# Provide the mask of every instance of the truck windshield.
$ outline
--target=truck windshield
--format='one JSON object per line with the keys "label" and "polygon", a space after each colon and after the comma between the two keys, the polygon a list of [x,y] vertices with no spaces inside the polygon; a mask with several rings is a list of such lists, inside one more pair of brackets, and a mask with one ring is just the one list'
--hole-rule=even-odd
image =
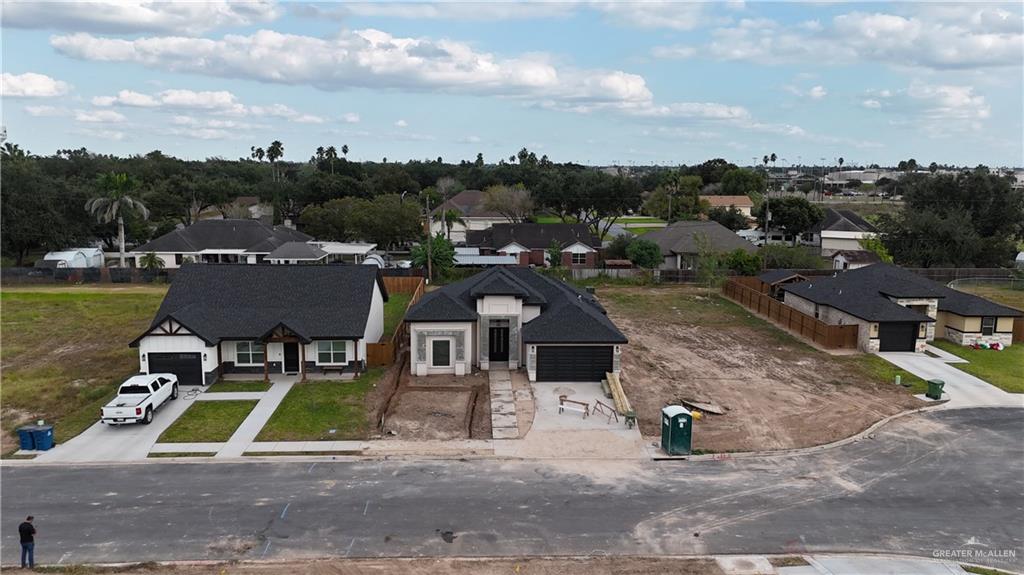
{"label": "truck windshield", "polygon": [[149,389],[143,385],[125,385],[120,388],[119,394],[125,395],[130,394],[141,394],[145,395],[150,393]]}

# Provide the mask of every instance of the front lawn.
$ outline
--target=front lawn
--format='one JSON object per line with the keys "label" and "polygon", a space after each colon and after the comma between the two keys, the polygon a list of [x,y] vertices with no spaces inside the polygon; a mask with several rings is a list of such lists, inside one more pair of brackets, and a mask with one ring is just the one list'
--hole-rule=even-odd
{"label": "front lawn", "polygon": [[936,339],[931,344],[941,349],[954,354],[968,361],[969,363],[955,363],[950,365],[975,376],[1010,393],[1024,393],[1024,342],[1019,342],[1001,351],[989,350],[977,350],[955,344],[949,341]]}
{"label": "front lawn", "polygon": [[386,370],[382,368],[375,368],[367,371],[353,381],[312,381],[294,385],[259,434],[256,441],[303,441],[326,440],[353,440],[366,438],[369,427],[364,399],[368,391]]}
{"label": "front lawn", "polygon": [[227,442],[258,402],[254,400],[216,400],[214,401],[196,401],[158,438],[158,443]]}
{"label": "front lawn", "polygon": [[209,387],[205,393],[230,392],[264,392],[270,389],[271,383],[262,380],[240,381],[229,381],[221,380]]}
{"label": "front lawn", "polygon": [[631,227],[625,228],[630,232],[636,235],[641,236],[650,232],[658,230],[664,229],[664,225],[660,227]]}
{"label": "front lawn", "polygon": [[924,394],[927,390],[927,382],[923,379],[902,369],[880,357],[874,354],[859,354],[842,358],[859,367],[874,381],[894,383],[896,374],[901,376],[901,384],[908,388],[912,394]]}
{"label": "front lawn", "polygon": [[0,320],[0,335],[3,343],[0,354],[3,370],[3,383],[0,395],[2,406],[2,451],[6,453],[16,446],[10,432],[17,426],[39,419],[55,424],[56,442],[63,443],[97,421],[99,408],[112,397],[116,388],[124,379],[138,371],[138,352],[127,344],[147,328],[166,291],[166,286],[63,286],[5,287],[0,295],[3,311]]}
{"label": "front lawn", "polygon": [[402,321],[412,296],[412,294],[402,293],[391,293],[388,300],[384,305],[384,334],[381,341],[390,339],[398,326]]}

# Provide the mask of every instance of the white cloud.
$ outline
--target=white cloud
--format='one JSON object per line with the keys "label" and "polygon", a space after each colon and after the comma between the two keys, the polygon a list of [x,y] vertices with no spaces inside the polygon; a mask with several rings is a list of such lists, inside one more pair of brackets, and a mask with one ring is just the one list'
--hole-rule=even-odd
{"label": "white cloud", "polygon": [[815,100],[824,98],[827,94],[827,90],[821,85],[817,85],[808,90],[808,96]]}
{"label": "white cloud", "polygon": [[930,85],[914,81],[907,89],[907,96],[923,106],[922,111],[924,116],[931,119],[943,121],[958,120],[981,120],[989,118],[991,110],[984,96],[975,93],[973,86],[939,85]]}
{"label": "white cloud", "polygon": [[246,26],[270,21],[281,15],[276,3],[268,0],[248,0],[244,2],[233,2],[226,0],[205,0],[201,2],[174,2],[135,0],[89,1],[53,3],[43,2],[10,2],[4,4],[4,27],[50,29],[104,33],[126,34],[148,32],[171,33],[193,35],[216,28]]}
{"label": "white cloud", "polygon": [[412,19],[419,20],[442,20],[487,21],[565,17],[571,15],[576,9],[575,2],[544,2],[524,3],[502,2],[450,2],[428,3],[404,2],[355,2],[335,5],[314,4],[294,5],[290,10],[297,15],[320,19],[324,18],[341,20],[353,17]]}
{"label": "white cloud", "polygon": [[351,124],[360,123],[361,119],[359,114],[351,112],[342,115],[341,120],[345,123]]}
{"label": "white cloud", "polygon": [[216,140],[229,139],[235,137],[234,133],[224,129],[208,128],[199,127],[191,128],[182,128],[172,127],[163,129],[157,130],[157,134],[172,136],[176,136],[202,140]]}
{"label": "white cloud", "polygon": [[268,106],[249,106],[248,113],[255,116],[266,116],[286,119],[298,123],[313,123],[318,124],[326,122],[323,118],[314,115],[301,113],[283,104],[272,104]]}
{"label": "white cloud", "polygon": [[675,45],[657,46],[652,48],[651,53],[653,57],[664,59],[687,59],[696,55],[697,51],[696,47],[676,44]]}
{"label": "white cloud", "polygon": [[0,93],[5,97],[43,98],[64,95],[70,90],[70,86],[64,82],[42,74],[28,72],[21,74],[1,73],[0,78]]}
{"label": "white cloud", "polygon": [[59,117],[68,115],[70,112],[66,108],[43,105],[37,106],[25,106],[24,111],[32,117]]}
{"label": "white cloud", "polygon": [[195,110],[230,116],[257,116],[281,118],[297,123],[312,124],[324,123],[325,119],[316,115],[302,113],[288,106],[281,104],[259,105],[247,106],[239,102],[236,96],[228,91],[195,91],[183,89],[169,89],[150,95],[122,89],[116,96],[100,96],[92,99],[93,104],[99,106],[124,106],[131,107],[164,108],[174,110]]}
{"label": "white cloud", "polygon": [[179,126],[185,126],[197,128],[207,128],[227,130],[246,130],[265,126],[258,126],[246,122],[217,118],[205,118],[201,119],[190,116],[182,115],[177,115],[172,118],[172,124]]}
{"label": "white cloud", "polygon": [[707,6],[700,2],[679,2],[668,0],[647,0],[634,2],[591,2],[590,6],[599,11],[604,13],[608,22],[643,28],[665,28],[684,31],[696,29],[705,19],[705,10]]}
{"label": "white cloud", "polygon": [[479,143],[483,140],[479,136],[473,135],[468,135],[457,140],[458,143],[471,144]]}
{"label": "white cloud", "polygon": [[879,109],[882,107],[882,103],[878,100],[869,98],[862,101],[861,105],[865,108],[872,109]]}
{"label": "white cloud", "polygon": [[333,38],[320,38],[262,30],[250,35],[230,35],[218,40],[175,37],[153,37],[128,40],[96,37],[85,33],[52,37],[51,43],[59,52],[75,58],[98,61],[137,63],[151,68],[229,78],[241,78],[292,85],[309,85],[334,92],[355,87],[425,90],[516,97],[542,97],[588,101],[644,101],[652,98],[643,77],[619,71],[585,70],[554,66],[544,56],[534,54],[505,58],[474,50],[469,44],[454,41],[398,37],[376,30],[341,31]]}
{"label": "white cloud", "polygon": [[407,121],[403,119],[399,119],[393,124],[397,127],[400,128],[404,128],[408,127],[408,125]]}
{"label": "white cloud", "polygon": [[93,138],[97,138],[118,141],[124,140],[127,136],[124,132],[117,130],[90,128],[79,128],[70,132],[73,134]]}
{"label": "white cloud", "polygon": [[92,98],[92,103],[97,106],[106,106],[119,105],[137,107],[155,107],[161,105],[160,101],[152,96],[128,90],[122,90],[115,96],[100,96]]}
{"label": "white cloud", "polygon": [[117,123],[122,122],[126,119],[124,115],[112,110],[75,110],[74,121],[88,123]]}

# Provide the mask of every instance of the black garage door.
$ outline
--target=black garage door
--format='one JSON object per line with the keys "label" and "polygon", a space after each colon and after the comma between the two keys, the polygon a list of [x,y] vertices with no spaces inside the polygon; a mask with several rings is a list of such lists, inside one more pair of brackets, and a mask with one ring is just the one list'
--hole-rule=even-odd
{"label": "black garage door", "polygon": [[605,378],[605,373],[612,370],[612,346],[537,346],[537,381],[599,381]]}
{"label": "black garage door", "polygon": [[918,331],[918,323],[914,322],[908,323],[899,323],[889,322],[879,324],[879,350],[884,352],[889,351],[915,351],[915,347]]}
{"label": "black garage door", "polygon": [[180,385],[203,385],[203,374],[200,353],[148,353],[149,373],[171,373],[177,375]]}

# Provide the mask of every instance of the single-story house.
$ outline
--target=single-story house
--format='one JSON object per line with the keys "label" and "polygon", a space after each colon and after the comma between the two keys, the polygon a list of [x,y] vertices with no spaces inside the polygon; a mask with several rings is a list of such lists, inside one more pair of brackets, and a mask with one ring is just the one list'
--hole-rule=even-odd
{"label": "single-story house", "polygon": [[761,282],[761,292],[769,294],[772,297],[781,301],[783,298],[782,287],[789,284],[806,281],[807,277],[793,271],[784,269],[775,269],[764,272],[757,277]]}
{"label": "single-story house", "polygon": [[59,268],[102,268],[104,265],[104,254],[101,249],[93,247],[85,247],[81,248],[69,248],[61,251],[47,252],[41,260],[36,262],[36,267]]}
{"label": "single-story house", "polygon": [[174,230],[134,249],[130,253],[137,266],[140,258],[151,252],[163,260],[165,268],[177,268],[190,261],[197,263],[261,263],[272,252],[287,242],[309,242],[313,237],[286,226],[272,226],[257,220],[237,219],[199,220],[190,226]]}
{"label": "single-story house", "polygon": [[875,237],[878,232],[877,228],[852,210],[826,208],[824,220],[801,238],[801,243],[818,246],[822,257],[829,257],[837,251],[842,250],[861,250],[860,240]]}
{"label": "single-story house", "polygon": [[722,207],[726,208],[735,207],[747,217],[751,219],[754,203],[749,196],[743,195],[700,195],[699,198],[701,202],[707,202],[711,208]]}
{"label": "single-story house", "polygon": [[699,258],[699,238],[704,237],[716,253],[724,254],[739,249],[751,254],[757,253],[757,247],[715,221],[680,221],[669,225],[664,228],[644,234],[643,239],[655,242],[660,248],[664,259],[660,269],[695,269]]}
{"label": "single-story house", "polygon": [[327,253],[326,263],[351,263],[356,264],[363,263],[366,259],[372,255],[377,246],[375,243],[355,242],[317,241],[310,241],[308,243]]}
{"label": "single-story house", "polygon": [[517,257],[519,265],[532,265],[541,266],[550,265],[547,250],[554,245],[560,246],[561,260],[559,264],[565,267],[596,267],[598,250],[601,246],[601,242],[590,230],[587,224],[553,224],[521,223],[514,224],[500,223],[483,230],[471,230],[466,233],[466,246],[480,248],[480,255],[512,255]]}
{"label": "single-story house", "polygon": [[311,243],[297,242],[287,242],[278,247],[264,258],[264,261],[274,264],[322,264],[327,263],[328,253]]}
{"label": "single-story house", "polygon": [[141,373],[167,372],[176,374],[183,386],[212,384],[224,373],[277,374],[294,374],[304,379],[307,374],[328,371],[359,371],[365,366],[366,344],[379,342],[384,328],[383,308],[388,295],[377,266],[312,265],[193,265],[180,268],[149,328],[129,345],[138,348]]}
{"label": "single-story house", "polygon": [[485,371],[495,367],[514,369],[525,367],[530,381],[601,381],[607,372],[619,372],[620,355],[627,339],[612,322],[594,296],[525,267],[492,267],[464,280],[428,293],[408,311],[405,320],[409,326],[411,351],[410,370],[413,375],[450,374],[463,375],[472,371],[474,365]]}
{"label": "single-story house", "polygon": [[454,266],[477,267],[489,267],[503,265],[519,265],[519,258],[515,255],[482,255],[479,247],[455,247]]}
{"label": "single-story house", "polygon": [[467,231],[477,231],[486,229],[495,224],[512,222],[508,217],[496,211],[488,209],[485,205],[486,192],[479,190],[464,190],[432,210],[430,224],[431,235],[442,234],[448,236],[448,228],[443,221],[433,219],[439,214],[451,209],[459,213],[461,221],[454,222],[450,233],[450,240],[454,243],[460,243],[466,240]]}
{"label": "single-story house", "polygon": [[998,343],[1008,346],[1012,344],[1014,318],[1022,316],[1024,312],[998,304],[977,296],[957,291],[891,264],[878,263],[825,277],[818,277],[783,286],[784,303],[831,325],[858,325],[858,347],[865,352],[890,351],[922,352],[927,342],[938,336],[965,346],[975,343]]}
{"label": "single-story house", "polygon": [[876,253],[865,250],[838,250],[831,257],[833,265],[833,269],[842,270],[856,269],[881,262],[881,258]]}

